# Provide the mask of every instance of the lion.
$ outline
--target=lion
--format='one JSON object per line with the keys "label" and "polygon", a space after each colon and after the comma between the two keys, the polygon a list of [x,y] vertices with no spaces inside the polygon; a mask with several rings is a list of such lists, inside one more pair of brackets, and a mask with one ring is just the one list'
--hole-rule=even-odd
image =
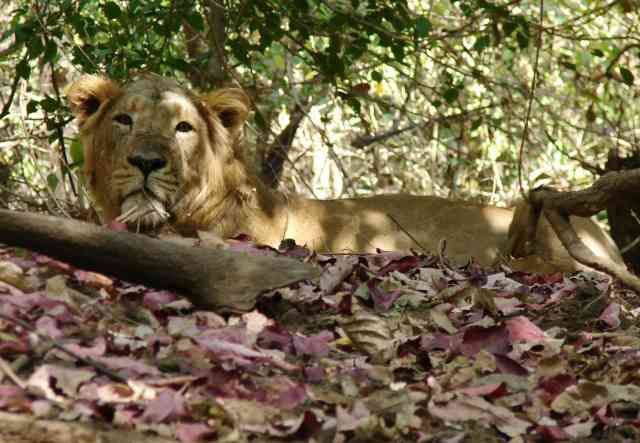
{"label": "lion", "polygon": [[[445,243],[447,256],[470,256],[481,265],[493,265],[504,255],[515,210],[431,196],[391,195],[329,200],[310,199],[268,188],[247,165],[242,144],[243,127],[250,111],[250,101],[240,89],[226,88],[199,95],[173,80],[153,75],[144,75],[124,85],[103,77],[84,76],[70,86],[67,93],[71,109],[77,120],[84,152],[84,170],[86,182],[105,224],[119,219],[138,231],[168,225],[180,232],[210,231],[226,239],[245,233],[257,242],[276,247],[287,237],[315,251],[363,253],[383,250],[437,252]],[[538,229],[535,253],[544,262],[569,271],[583,268],[566,251],[546,221],[542,220]],[[582,240],[602,259],[622,264],[620,253],[606,232],[590,219],[574,217],[572,222]],[[525,227],[512,228],[512,236]]]}

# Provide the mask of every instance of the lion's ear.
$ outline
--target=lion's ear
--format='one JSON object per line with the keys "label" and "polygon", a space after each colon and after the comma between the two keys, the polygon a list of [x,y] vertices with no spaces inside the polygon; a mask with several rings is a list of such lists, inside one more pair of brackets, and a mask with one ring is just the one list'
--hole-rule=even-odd
{"label": "lion's ear", "polygon": [[120,88],[116,83],[111,80],[96,76],[90,75],[85,75],[71,85],[67,91],[67,97],[70,104],[71,110],[77,119],[80,126],[92,115],[98,110],[103,103],[119,94]]}
{"label": "lion's ear", "polygon": [[243,126],[249,113],[250,105],[250,101],[248,97],[241,89],[233,88],[226,88],[207,93],[202,99],[209,109],[217,115],[224,127],[228,129],[233,134],[239,133]]}

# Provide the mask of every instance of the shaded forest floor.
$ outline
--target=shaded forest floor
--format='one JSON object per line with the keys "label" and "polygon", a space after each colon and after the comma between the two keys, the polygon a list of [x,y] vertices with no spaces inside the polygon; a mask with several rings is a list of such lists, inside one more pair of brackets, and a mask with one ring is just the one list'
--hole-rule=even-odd
{"label": "shaded forest floor", "polygon": [[639,296],[601,275],[591,273],[532,275],[502,266],[488,270],[456,258],[388,253],[365,255],[317,255],[297,246],[278,251],[239,240],[231,242],[228,248],[250,254],[284,255],[317,264],[323,271],[319,282],[304,282],[262,295],[254,312],[225,316],[195,309],[177,294],[131,284],[79,269],[31,252],[9,248],[0,249],[0,438],[2,442],[176,441],[459,442],[636,441],[640,439],[640,365]]}

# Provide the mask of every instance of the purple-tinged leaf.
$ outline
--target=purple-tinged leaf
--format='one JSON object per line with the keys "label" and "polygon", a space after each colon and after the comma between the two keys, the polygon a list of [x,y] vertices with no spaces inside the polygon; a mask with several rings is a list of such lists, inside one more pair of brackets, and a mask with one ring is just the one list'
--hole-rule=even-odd
{"label": "purple-tinged leaf", "polygon": [[303,371],[306,382],[307,381],[310,383],[319,383],[325,380],[326,375],[325,370],[322,366],[317,365],[315,366],[308,366],[304,367]]}
{"label": "purple-tinged leaf", "polygon": [[94,341],[92,345],[88,346],[80,345],[76,343],[69,343],[64,345],[65,348],[76,355],[83,357],[96,357],[103,356],[106,351],[106,339],[102,336],[98,336]]}
{"label": "purple-tinged leaf", "polygon": [[396,271],[402,273],[406,273],[421,266],[421,257],[414,255],[410,255],[392,261],[378,270],[377,275],[381,277],[385,276],[391,272]]}
{"label": "purple-tinged leaf", "polygon": [[511,349],[509,337],[507,330],[504,326],[496,326],[487,328],[483,328],[478,326],[471,326],[465,330],[462,337],[461,352],[467,356],[473,356],[482,350],[497,354],[507,354]]}
{"label": "purple-tinged leaf", "polygon": [[216,435],[215,431],[204,423],[186,423],[180,422],[176,424],[176,436],[182,443],[194,443],[202,441],[211,441]]}
{"label": "purple-tinged leaf", "polygon": [[546,337],[545,333],[527,318],[523,316],[519,316],[506,321],[505,322],[509,335],[509,336],[512,343],[519,342],[532,342],[536,343],[544,341]]}
{"label": "purple-tinged leaf", "polygon": [[498,354],[494,354],[497,369],[502,373],[515,375],[525,377],[529,375],[529,371],[518,363],[512,359],[504,355]]}
{"label": "purple-tinged leaf", "polygon": [[370,280],[367,284],[368,289],[374,304],[376,311],[380,312],[384,312],[389,310],[393,304],[403,293],[399,290],[385,291],[379,286],[375,280]]}
{"label": "purple-tinged leaf", "polygon": [[620,317],[621,309],[621,304],[613,302],[608,305],[604,310],[598,319],[605,323],[610,328],[614,329],[619,327],[621,323]]}
{"label": "purple-tinged leaf", "polygon": [[153,310],[153,311],[162,309],[165,305],[174,301],[178,298],[177,295],[169,291],[149,291],[144,294],[143,300],[143,305],[149,309]]}
{"label": "purple-tinged leaf", "polygon": [[36,322],[36,331],[44,336],[49,337],[53,339],[57,339],[61,338],[64,334],[58,327],[56,320],[48,316],[44,316],[39,318]]}
{"label": "purple-tinged leaf", "polygon": [[171,389],[163,389],[155,399],[150,400],[147,404],[142,417],[143,422],[158,423],[176,419],[185,416],[187,412],[183,395]]}
{"label": "purple-tinged leaf", "polygon": [[293,335],[293,345],[295,350],[298,355],[305,355],[317,357],[324,357],[328,355],[329,351],[328,343],[333,341],[334,337],[332,333],[328,331],[324,331],[309,337],[299,334]]}

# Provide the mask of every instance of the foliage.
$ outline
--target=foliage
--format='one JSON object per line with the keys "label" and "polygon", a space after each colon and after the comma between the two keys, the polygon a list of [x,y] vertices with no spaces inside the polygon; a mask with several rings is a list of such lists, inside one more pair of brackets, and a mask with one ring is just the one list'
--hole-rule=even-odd
{"label": "foliage", "polygon": [[[474,0],[263,0],[193,1],[181,0],[58,0],[46,2],[14,0],[2,7],[9,24],[0,40],[0,75],[8,85],[2,88],[2,137],[6,142],[18,138],[42,149],[68,155],[60,164],[40,155],[25,156],[15,144],[1,156],[12,167],[12,179],[24,182],[21,193],[33,189],[57,191],[58,199],[74,201],[72,171],[82,161],[72,143],[73,133],[68,124],[70,119],[62,94],[63,87],[83,72],[100,73],[122,80],[144,69],[175,77],[203,89],[234,82],[250,94],[257,107],[249,133],[258,163],[264,161],[275,140],[298,107],[305,117],[289,154],[285,185],[298,191],[329,195],[392,191],[454,194],[503,203],[517,195],[517,158],[529,96],[538,36],[541,31],[539,73],[525,148],[525,187],[546,179],[565,185],[585,185],[601,167],[610,148],[634,149],[638,130],[637,72],[640,49],[638,10],[634,3],[568,0],[546,4],[540,29],[539,3]],[[50,179],[37,181],[39,174]]]}
{"label": "foliage", "polygon": [[[0,8],[0,108],[0,205],[65,213],[89,206],[77,173],[83,158],[64,98],[64,87],[84,72],[100,73],[122,80],[143,69],[169,75],[202,89],[230,82],[244,88],[257,106],[247,132],[257,162],[263,162],[298,113],[302,121],[289,152],[283,185],[295,191],[331,196],[397,191],[453,195],[506,203],[518,194],[517,171],[520,145],[530,98],[532,111],[523,150],[524,187],[547,181],[573,186],[587,185],[600,172],[610,149],[637,152],[640,123],[637,70],[640,65],[640,24],[637,0],[561,0],[547,2],[541,18],[536,0],[4,0]],[[81,416],[171,435],[188,442],[209,437],[386,440],[529,437],[543,440],[635,438],[640,396],[629,350],[637,348],[636,312],[631,294],[610,281],[579,274],[570,280],[559,273],[542,276],[458,267],[444,256],[404,256],[392,253],[362,256],[311,256],[294,246],[282,253],[315,261],[324,270],[319,285],[303,282],[264,299],[259,312],[223,318],[214,313],[195,311],[174,293],[130,285],[34,254],[6,249],[0,255],[2,329],[9,380],[0,392],[0,410],[30,411],[48,418]],[[236,240],[230,247],[249,253],[276,254]],[[53,350],[50,339],[64,341],[72,356]],[[535,69],[539,82],[530,94]],[[42,366],[39,349],[48,349]]]}

